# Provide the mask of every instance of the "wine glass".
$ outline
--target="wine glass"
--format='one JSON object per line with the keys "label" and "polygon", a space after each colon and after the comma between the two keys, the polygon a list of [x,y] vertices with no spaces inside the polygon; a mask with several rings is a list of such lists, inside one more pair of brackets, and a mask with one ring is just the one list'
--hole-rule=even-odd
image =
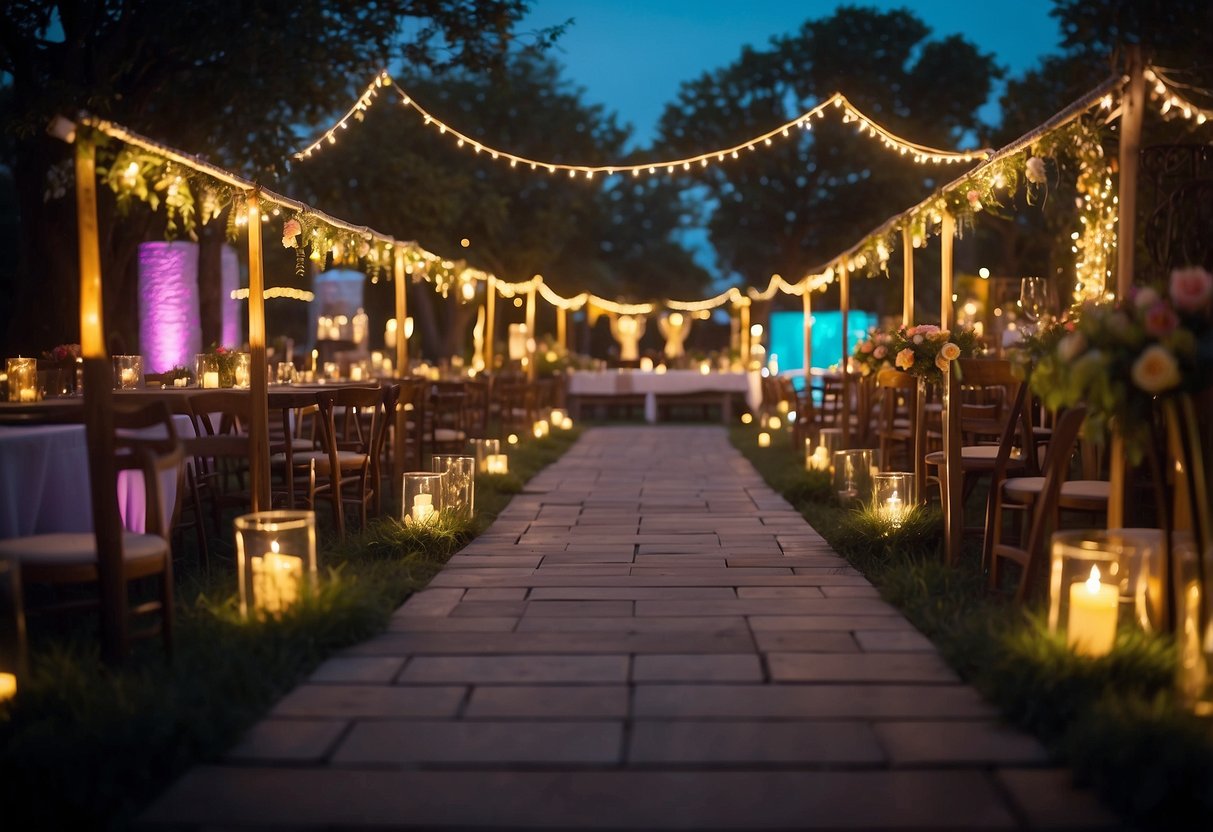
{"label": "wine glass", "polygon": [[1026,277],[1021,279],[1021,289],[1019,303],[1022,315],[1028,322],[1026,334],[1031,334],[1035,331],[1037,322],[1048,313],[1050,305],[1049,300],[1049,288],[1045,280],[1040,277]]}

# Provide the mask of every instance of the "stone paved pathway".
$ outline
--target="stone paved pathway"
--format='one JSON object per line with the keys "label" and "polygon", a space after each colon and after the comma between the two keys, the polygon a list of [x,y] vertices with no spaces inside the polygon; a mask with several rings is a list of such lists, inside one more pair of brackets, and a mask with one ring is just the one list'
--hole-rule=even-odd
{"label": "stone paved pathway", "polygon": [[324,663],[310,679],[279,702],[222,764],[196,767],[144,814],[144,823],[182,828],[381,828],[908,829],[1106,828],[1115,824],[1087,793],[1076,792],[1035,741],[999,725],[993,710],[955,676],[932,646],[775,493],[729,444],[723,430],[714,427],[594,428],[560,461],[532,481],[492,526],[396,613],[387,632]]}

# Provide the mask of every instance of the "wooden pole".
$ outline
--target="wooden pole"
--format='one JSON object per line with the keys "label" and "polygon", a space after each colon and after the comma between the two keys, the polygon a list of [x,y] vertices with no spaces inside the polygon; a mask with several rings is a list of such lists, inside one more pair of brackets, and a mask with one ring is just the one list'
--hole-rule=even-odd
{"label": "wooden pole", "polygon": [[942,218],[940,235],[941,241],[941,298],[940,327],[944,329],[950,329],[954,323],[954,305],[953,296],[954,292],[953,251],[955,232],[955,219],[949,212],[945,211]]}
{"label": "wooden pole", "polygon": [[249,267],[248,338],[251,358],[250,383],[251,421],[249,427],[251,500],[253,512],[271,509],[271,476],[269,455],[268,400],[268,383],[264,304],[264,280],[262,250],[262,218],[258,189],[248,192],[246,202],[248,234]]}
{"label": "wooden pole", "polygon": [[811,297],[812,291],[808,278],[806,278],[802,297],[803,313],[803,356],[805,395],[811,398],[812,337],[812,310]]}
{"label": "wooden pole", "polygon": [[908,327],[913,325],[914,311],[914,250],[912,244],[912,235],[908,225],[902,227],[903,267],[903,325]]}
{"label": "wooden pole", "polygon": [[[961,464],[961,440],[959,419],[960,403],[960,386],[955,380],[952,372],[944,373],[942,426],[944,443],[944,462],[941,473],[944,482],[945,562],[954,563],[959,555],[964,530],[963,503],[963,470]],[[953,283],[953,245],[955,230],[955,218],[945,210],[941,226],[941,328],[950,329],[954,324]]]}
{"label": "wooden pole", "polygon": [[485,363],[485,371],[491,375],[494,371],[494,334],[496,303],[496,278],[490,274],[487,279],[486,294],[486,316],[484,349]]}
{"label": "wooden pole", "polygon": [[741,358],[743,371],[749,371],[750,367],[751,353],[750,318],[750,302],[748,298],[744,298],[741,302],[739,334]]}
{"label": "wooden pole", "polygon": [[842,349],[841,369],[842,375],[841,407],[840,411],[842,435],[844,448],[850,448],[850,383],[848,345],[849,306],[850,302],[849,291],[849,274],[846,262],[840,261],[838,265],[838,271],[840,278],[841,345]]}
{"label": "wooden pole", "polygon": [[567,310],[562,307],[557,307],[557,347],[567,350]]}
{"label": "wooden pole", "polygon": [[127,591],[122,549],[122,523],[117,502],[116,481],[117,476],[113,445],[114,427],[112,409],[113,368],[108,356],[104,336],[102,290],[96,196],[95,145],[92,133],[78,137],[76,144],[75,166],[80,274],[80,303],[81,349],[83,362],[84,420],[89,461],[89,480],[95,539],[98,555],[98,577],[101,602],[101,643],[103,659],[110,664],[119,664],[125,660],[127,651]]}
{"label": "wooden pole", "polygon": [[398,245],[395,250],[393,276],[394,284],[395,314],[397,322],[396,354],[395,358],[396,366],[396,375],[400,377],[408,375],[409,356],[406,323],[408,313],[407,304],[407,275],[405,265],[405,250]]}
{"label": "wooden pole", "polygon": [[1124,298],[1134,281],[1134,262],[1136,235],[1136,198],[1142,125],[1145,102],[1145,88],[1144,69],[1140,45],[1128,46],[1126,72],[1129,79],[1122,95],[1120,136],[1117,252],[1117,296]]}
{"label": "wooden pole", "polygon": [[536,318],[536,299],[537,285],[533,281],[531,287],[527,292],[526,303],[526,322],[527,338],[526,342],[527,362],[527,377],[529,381],[534,381],[536,377],[536,354],[535,350],[536,336],[535,322]]}

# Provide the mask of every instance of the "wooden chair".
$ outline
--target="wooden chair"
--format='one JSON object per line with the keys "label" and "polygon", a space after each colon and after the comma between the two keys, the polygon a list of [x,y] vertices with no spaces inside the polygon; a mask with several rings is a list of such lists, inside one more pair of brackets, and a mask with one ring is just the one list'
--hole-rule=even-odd
{"label": "wooden chair", "polygon": [[[159,623],[131,633],[132,637],[160,634],[166,651],[171,653],[173,622],[173,586],[170,535],[178,501],[166,506],[160,488],[162,473],[175,473],[177,496],[181,491],[184,454],[167,407],[159,402],[130,407],[117,405],[114,410],[116,470],[139,472],[143,477],[145,501],[145,531],[124,531],[120,544],[124,578],[127,583],[156,577],[157,598],[137,603],[128,610],[133,617],[159,613]],[[23,586],[95,584],[99,578],[99,555],[94,532],[44,534],[0,540],[0,555],[20,562]],[[99,602],[95,597],[54,603],[26,610],[35,613],[99,609]]]}
{"label": "wooden chair", "polygon": [[182,441],[186,452],[194,461],[193,486],[203,502],[209,502],[216,535],[223,535],[222,512],[227,508],[236,507],[244,509],[251,506],[251,494],[246,481],[250,448],[247,426],[250,420],[250,399],[247,392],[234,390],[204,390],[190,395],[188,399],[196,435]]}
{"label": "wooden chair", "polygon": [[428,424],[427,435],[427,443],[430,453],[452,453],[461,452],[465,447],[470,434],[468,407],[468,395],[462,390],[455,390],[449,386],[431,391],[427,407]]}
{"label": "wooden chair", "polygon": [[[306,454],[320,449],[320,432],[315,424],[308,430],[309,416],[315,420],[319,416],[318,394],[312,390],[270,390],[269,397],[269,406],[271,410],[270,433],[270,457],[271,471],[281,476],[281,490],[272,495],[274,502],[289,508],[296,508],[296,490],[300,483],[295,458],[295,454]],[[274,411],[279,415],[277,421],[272,418]]]}
{"label": "wooden chair", "polygon": [[[1019,564],[1021,571],[1014,598],[1022,602],[1032,593],[1037,578],[1044,567],[1049,531],[1056,526],[1061,509],[1106,513],[1111,484],[1101,481],[1069,480],[1068,476],[1086,410],[1083,406],[1064,411],[1057,419],[1042,470],[1043,476],[1003,478],[1001,464],[993,473],[982,562],[989,567],[989,588],[998,589],[1002,561],[1007,560]],[[1003,511],[1014,508],[1025,515],[1016,544],[1003,540]]]}
{"label": "wooden chair", "polygon": [[[917,409],[916,404],[917,386],[915,378],[907,373],[891,368],[885,368],[876,375],[875,382],[880,409],[875,432],[880,452],[881,463],[885,470],[914,471],[914,442],[916,434]],[[904,453],[904,468],[898,469],[893,467],[894,459],[899,456],[898,452]]]}
{"label": "wooden chair", "polygon": [[368,505],[373,500],[379,501],[381,483],[372,478],[372,466],[378,475],[377,460],[388,428],[384,406],[385,392],[378,387],[346,387],[323,393],[319,397],[320,421],[324,446],[322,450],[296,455],[297,464],[305,461],[309,471],[309,501],[313,507],[319,498],[331,501],[338,534],[345,537],[345,506],[351,503],[358,506],[361,528],[366,526]]}

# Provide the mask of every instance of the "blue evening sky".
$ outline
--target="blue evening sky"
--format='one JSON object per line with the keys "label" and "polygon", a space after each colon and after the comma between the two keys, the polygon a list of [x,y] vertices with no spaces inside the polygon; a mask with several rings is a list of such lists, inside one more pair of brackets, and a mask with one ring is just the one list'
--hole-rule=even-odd
{"label": "blue evening sky", "polygon": [[[805,20],[829,16],[840,3],[823,0],[534,0],[531,12],[521,24],[519,31],[554,25],[573,17],[575,21],[558,43],[554,55],[566,65],[568,78],[587,90],[587,100],[607,106],[635,128],[634,145],[649,145],[664,105],[675,98],[680,83],[737,59],[743,46],[765,47],[772,36],[796,31]],[[1035,65],[1040,56],[1058,49],[1059,32],[1048,0],[1021,0],[1012,4],[977,0],[918,0],[894,3],[853,3],[885,9],[909,7],[929,25],[935,38],[961,33],[1015,75]],[[1001,85],[983,111],[985,121],[998,121],[997,95]]]}

